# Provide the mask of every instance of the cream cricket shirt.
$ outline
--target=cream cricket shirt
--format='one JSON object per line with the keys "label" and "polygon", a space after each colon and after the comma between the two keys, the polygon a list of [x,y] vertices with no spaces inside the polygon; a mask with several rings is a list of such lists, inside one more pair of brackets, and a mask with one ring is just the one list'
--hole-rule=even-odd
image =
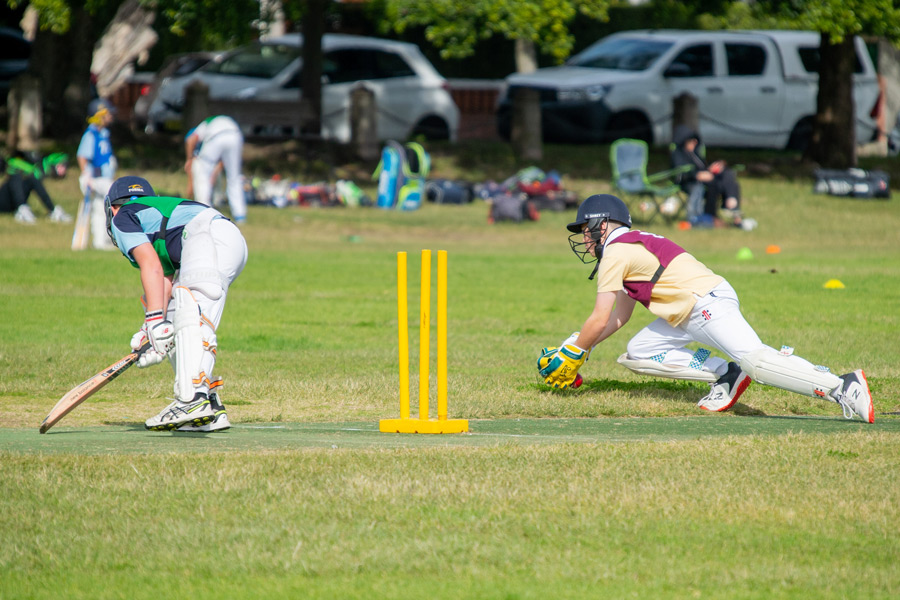
{"label": "cream cricket shirt", "polygon": [[[652,289],[647,307],[653,314],[664,319],[672,326],[678,326],[688,318],[698,298],[704,296],[716,286],[724,281],[723,277],[717,275],[687,252],[680,252],[669,263]],[[676,246],[661,236],[622,227],[612,232],[606,242],[598,270],[598,292],[618,292],[625,289],[625,282],[650,282],[660,267],[660,259],[641,242],[623,243],[613,243],[617,238],[626,233],[637,234]]]}

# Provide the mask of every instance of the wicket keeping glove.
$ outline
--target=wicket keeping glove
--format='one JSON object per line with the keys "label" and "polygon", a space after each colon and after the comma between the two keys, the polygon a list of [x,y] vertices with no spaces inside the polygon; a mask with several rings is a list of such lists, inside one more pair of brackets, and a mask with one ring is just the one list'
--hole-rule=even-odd
{"label": "wicket keeping glove", "polygon": [[544,379],[545,383],[557,389],[566,389],[574,384],[578,376],[578,370],[583,364],[587,358],[588,352],[573,344],[566,344],[557,349],[545,348],[538,361],[539,373]]}

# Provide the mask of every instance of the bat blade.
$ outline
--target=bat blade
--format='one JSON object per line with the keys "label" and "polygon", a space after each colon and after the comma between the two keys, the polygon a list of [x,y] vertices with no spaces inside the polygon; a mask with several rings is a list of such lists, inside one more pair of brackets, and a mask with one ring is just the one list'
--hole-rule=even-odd
{"label": "bat blade", "polygon": [[88,246],[91,199],[91,189],[88,187],[77,215],[72,241],[72,250],[85,250]]}
{"label": "bat blade", "polygon": [[130,353],[85,381],[81,383],[65,394],[56,404],[40,426],[40,434],[45,433],[65,416],[85,400],[102,388],[134,364],[138,358],[149,345],[145,344],[140,350]]}

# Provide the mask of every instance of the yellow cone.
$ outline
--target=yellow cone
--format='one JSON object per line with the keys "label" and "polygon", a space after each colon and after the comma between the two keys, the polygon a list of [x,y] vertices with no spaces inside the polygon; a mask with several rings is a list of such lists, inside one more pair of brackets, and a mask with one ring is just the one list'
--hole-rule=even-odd
{"label": "yellow cone", "polygon": [[822,286],[826,289],[845,289],[846,286],[839,280],[835,279],[830,279]]}

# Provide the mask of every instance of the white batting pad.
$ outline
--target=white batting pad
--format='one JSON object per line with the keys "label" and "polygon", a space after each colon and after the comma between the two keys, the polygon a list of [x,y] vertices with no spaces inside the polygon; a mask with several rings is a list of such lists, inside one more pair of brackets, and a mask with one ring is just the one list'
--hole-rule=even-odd
{"label": "white batting pad", "polygon": [[691,381],[697,381],[715,383],[718,379],[715,373],[709,371],[680,366],[666,365],[652,360],[634,359],[629,359],[627,353],[623,353],[617,360],[619,364],[634,372],[644,375]]}
{"label": "white batting pad", "polygon": [[842,385],[842,380],[825,367],[816,366],[800,357],[781,353],[771,348],[767,348],[749,353],[740,360],[741,369],[755,381],[762,384],[776,387],[804,395],[832,400],[829,393]]}
{"label": "white batting pad", "polygon": [[173,289],[173,298],[175,305],[174,328],[175,326],[176,370],[175,384],[176,395],[181,401],[186,402],[193,400],[195,387],[194,381],[200,379],[201,363],[204,350],[202,337],[200,307],[189,290],[180,286]]}

